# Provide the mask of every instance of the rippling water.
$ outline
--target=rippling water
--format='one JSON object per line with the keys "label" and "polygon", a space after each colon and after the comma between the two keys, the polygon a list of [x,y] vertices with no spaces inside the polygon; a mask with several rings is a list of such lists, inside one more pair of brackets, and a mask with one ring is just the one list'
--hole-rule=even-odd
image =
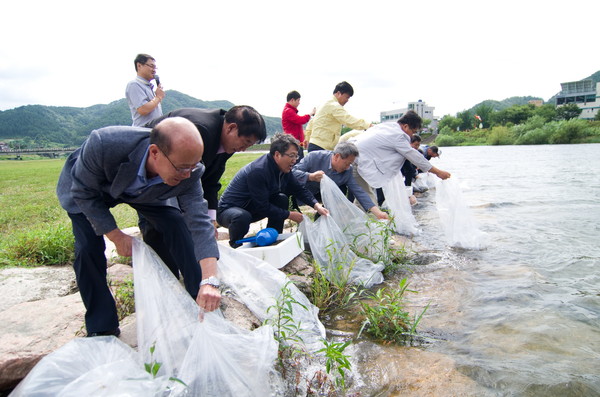
{"label": "rippling water", "polygon": [[432,161],[435,166],[450,172],[459,180],[464,197],[483,231],[490,236],[490,247],[479,252],[447,248],[435,205],[435,191],[426,192],[414,210],[424,233],[414,239],[437,259],[430,265],[417,267],[410,285],[421,292],[414,302],[431,305],[419,328],[434,340],[426,349],[452,359],[461,373],[474,380],[484,393],[489,395],[576,396],[600,395],[600,175],[599,144],[573,145],[476,147],[444,148],[441,158]]}

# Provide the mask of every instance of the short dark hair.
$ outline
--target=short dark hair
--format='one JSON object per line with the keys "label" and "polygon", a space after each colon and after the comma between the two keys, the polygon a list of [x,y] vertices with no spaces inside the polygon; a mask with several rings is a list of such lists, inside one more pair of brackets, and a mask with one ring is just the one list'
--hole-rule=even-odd
{"label": "short dark hair", "polygon": [[439,150],[437,146],[430,146],[429,149],[431,149],[432,152],[438,154]]}
{"label": "short dark hair", "polygon": [[150,133],[150,144],[155,144],[165,155],[169,155],[171,150],[171,140],[170,135],[159,129],[157,123],[157,126],[153,127]]}
{"label": "short dark hair", "polygon": [[293,90],[287,94],[287,98],[286,101],[288,102],[293,99],[300,99],[301,97],[300,93],[297,91]]}
{"label": "short dark hair", "polygon": [[419,134],[414,134],[411,138],[411,143],[417,142],[421,142],[422,140],[422,139]]}
{"label": "short dark hair", "polygon": [[422,127],[422,120],[420,116],[415,112],[412,110],[408,110],[398,121],[399,124],[406,124],[412,129],[421,129]]}
{"label": "short dark hair", "polygon": [[291,135],[283,133],[278,133],[273,136],[271,142],[270,149],[270,153],[272,156],[277,152],[283,154],[289,149],[290,145],[295,145],[297,150],[299,147],[299,142]]}
{"label": "short dark hair", "polygon": [[346,81],[342,81],[335,86],[333,93],[334,95],[336,92],[340,92],[342,94],[349,94],[350,97],[352,97],[354,93],[353,87],[347,82]]}
{"label": "short dark hair", "polygon": [[147,54],[138,54],[135,59],[134,62],[134,66],[137,73],[138,68],[137,65],[138,63],[145,64],[148,60],[149,59],[156,61],[153,57]]}
{"label": "short dark hair", "polygon": [[259,142],[263,142],[266,138],[267,135],[265,123],[263,118],[253,107],[245,105],[241,105],[237,106],[234,106],[225,113],[224,118],[227,123],[235,123],[238,128],[238,135],[248,137],[254,136]]}
{"label": "short dark hair", "polygon": [[333,154],[340,154],[341,159],[345,159],[351,156],[353,156],[358,157],[359,155],[358,149],[354,143],[348,142],[339,142],[335,147],[333,151]]}

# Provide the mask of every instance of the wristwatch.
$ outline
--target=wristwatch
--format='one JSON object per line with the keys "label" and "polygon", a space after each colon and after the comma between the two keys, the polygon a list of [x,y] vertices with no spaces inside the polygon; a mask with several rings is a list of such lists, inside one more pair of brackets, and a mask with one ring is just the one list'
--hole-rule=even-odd
{"label": "wristwatch", "polygon": [[200,283],[200,287],[202,287],[204,285],[210,285],[215,288],[219,288],[220,286],[220,282],[218,278],[214,276],[211,276],[207,278],[202,280]]}

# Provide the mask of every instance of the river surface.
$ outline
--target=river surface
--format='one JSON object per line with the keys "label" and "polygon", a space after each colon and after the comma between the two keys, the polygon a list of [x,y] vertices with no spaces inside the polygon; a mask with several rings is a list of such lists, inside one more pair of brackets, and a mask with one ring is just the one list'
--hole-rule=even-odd
{"label": "river surface", "polygon": [[482,230],[490,237],[488,247],[480,251],[448,248],[435,205],[435,189],[422,195],[413,210],[422,232],[414,241],[421,246],[419,254],[433,257],[429,264],[412,268],[411,287],[420,292],[411,300],[417,307],[431,304],[418,329],[431,341],[419,349],[440,354],[453,361],[456,369],[477,384],[477,394],[505,396],[600,396],[600,175],[599,144],[570,145],[461,147],[443,148],[441,158],[431,160],[435,166],[450,172],[459,181],[464,198]]}

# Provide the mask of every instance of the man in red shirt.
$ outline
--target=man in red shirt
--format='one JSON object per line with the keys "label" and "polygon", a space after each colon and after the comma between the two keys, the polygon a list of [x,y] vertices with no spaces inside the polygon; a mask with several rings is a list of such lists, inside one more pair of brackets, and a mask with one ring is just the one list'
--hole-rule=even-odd
{"label": "man in red shirt", "polygon": [[300,144],[298,152],[298,162],[303,158],[303,148],[306,148],[307,143],[304,140],[304,136],[303,125],[306,124],[315,113],[316,109],[314,107],[310,115],[308,114],[302,116],[298,115],[298,108],[301,96],[297,91],[292,91],[287,94],[287,101],[282,114],[282,124],[284,132],[291,135],[297,139]]}

